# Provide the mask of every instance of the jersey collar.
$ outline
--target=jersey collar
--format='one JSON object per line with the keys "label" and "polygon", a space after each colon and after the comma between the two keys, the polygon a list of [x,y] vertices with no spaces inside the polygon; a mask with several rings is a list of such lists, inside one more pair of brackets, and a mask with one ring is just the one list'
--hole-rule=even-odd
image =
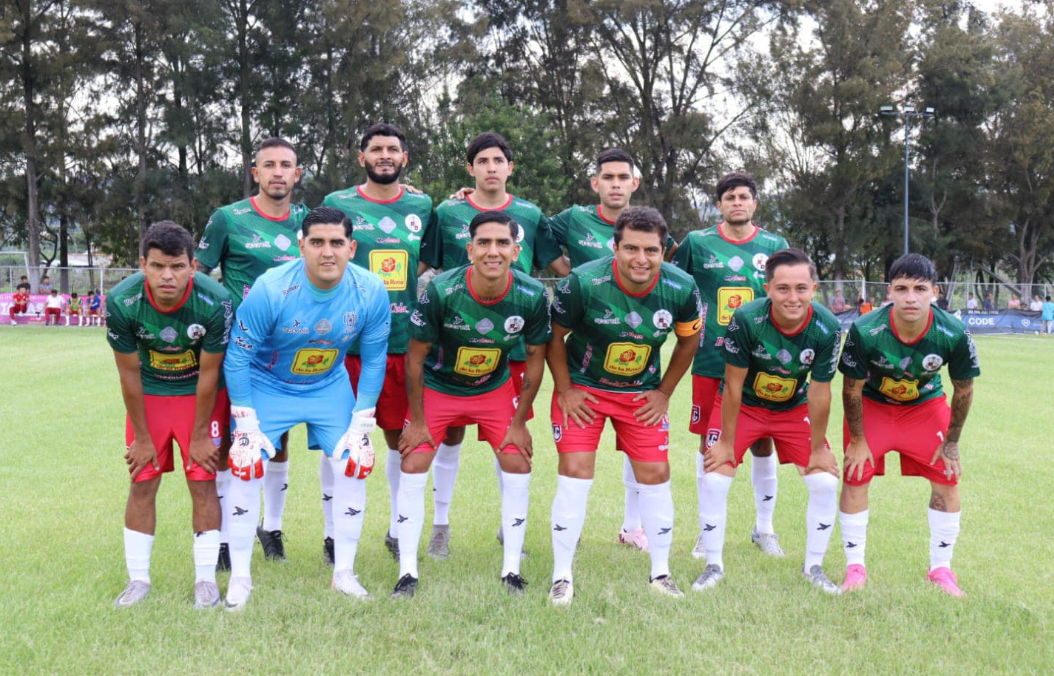
{"label": "jersey collar", "polygon": [[388,200],[381,200],[373,198],[367,195],[361,186],[356,186],[356,190],[359,196],[371,202],[379,204],[390,204],[399,201],[404,196],[405,190],[403,186],[400,186],[399,192],[397,196]]}
{"label": "jersey collar", "polygon": [[770,319],[773,325],[780,334],[786,337],[793,337],[799,335],[810,323],[813,317],[813,308],[811,302],[808,309],[807,316],[799,327],[795,330],[791,332],[785,332],[776,321],[772,309],[772,305],[770,301],[769,313]]}
{"label": "jersey collar", "polygon": [[901,338],[897,330],[894,318],[892,305],[890,305],[889,318],[889,323],[891,330],[898,341],[905,345],[912,345],[916,344],[926,336],[932,325],[934,316],[932,308],[929,308],[929,313],[927,323],[925,328],[915,340],[909,342]]}
{"label": "jersey collar", "polygon": [[507,195],[507,201],[502,206],[490,209],[482,207],[473,202],[471,195],[466,195],[465,199],[468,204],[479,211],[501,211],[507,209],[512,203],[514,197],[511,193]]}
{"label": "jersey collar", "polygon": [[279,217],[272,217],[263,212],[257,205],[256,200],[256,196],[251,196],[250,201],[251,205],[258,215],[270,221],[279,222],[287,220],[290,216],[291,210],[287,210],[286,215]]}
{"label": "jersey collar", "polygon": [[657,284],[661,275],[661,270],[655,277],[651,285],[645,290],[639,293],[633,293],[622,285],[617,267],[617,261],[613,259],[612,266],[613,277],[620,290],[632,297],[639,298],[644,297],[651,293]]}
{"label": "jersey collar", "polygon": [[190,296],[194,283],[194,277],[192,273],[186,291],[181,300],[172,308],[168,310],[162,310],[156,303],[150,290],[149,284],[144,276],[144,287],[147,300],[154,309],[163,314],[171,314],[182,308]]}
{"label": "jersey collar", "polygon": [[615,225],[615,221],[609,219],[604,216],[602,210],[601,205],[598,204],[596,207],[596,214],[599,219],[605,223],[613,226]]}
{"label": "jersey collar", "polygon": [[717,232],[721,238],[730,243],[737,244],[743,244],[749,242],[755,238],[761,229],[756,224],[751,223],[754,229],[752,234],[745,239],[739,240],[733,240],[725,234],[722,228],[725,224],[723,221],[716,227]]}
{"label": "jersey collar", "polygon": [[472,284],[472,270],[475,268],[471,265],[467,267],[465,275],[466,281],[466,285],[473,299],[482,305],[488,306],[493,305],[503,300],[508,294],[512,288],[513,274],[510,269],[508,273],[508,279],[506,288],[499,297],[491,301],[484,301],[475,291]]}

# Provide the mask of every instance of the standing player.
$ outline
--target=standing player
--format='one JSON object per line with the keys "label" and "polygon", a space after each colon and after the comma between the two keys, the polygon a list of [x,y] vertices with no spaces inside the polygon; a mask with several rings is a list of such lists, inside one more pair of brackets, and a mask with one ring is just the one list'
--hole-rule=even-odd
{"label": "standing player", "polygon": [[[252,544],[259,508],[259,483],[264,473],[262,460],[280,448],[282,436],[298,423],[307,423],[310,448],[323,450],[331,462],[334,481],[331,508],[334,521],[334,560],[333,589],[358,598],[369,597],[354,573],[354,560],[362,527],[366,496],[365,478],[373,467],[373,453],[368,436],[375,426],[373,414],[383,383],[390,314],[387,291],[380,279],[362,268],[348,264],[355,253],[351,222],[340,210],[322,206],[311,211],[302,221],[301,258],[261,275],[239,309],[224,367],[230,388],[231,410],[235,428],[229,463],[236,478],[229,490],[231,578],[226,601],[228,609],[241,609],[250,597]],[[352,391],[343,359],[349,347],[359,340],[362,365],[357,399]]]}
{"label": "standing player", "polygon": [[[368,127],[360,142],[359,163],[366,169],[367,179],[365,184],[329,194],[322,205],[338,208],[353,221],[356,246],[354,262],[379,276],[388,290],[392,319],[384,384],[377,407],[377,424],[383,430],[388,449],[386,466],[390,495],[390,521],[384,542],[394,556],[398,557],[396,500],[398,495],[401,458],[398,448],[399,438],[408,410],[405,362],[410,328],[410,313],[417,300],[418,277],[428,266],[419,259],[422,241],[434,232],[434,214],[431,197],[407,192],[398,182],[401,173],[408,164],[409,156],[405,137],[399,129],[389,124],[380,123]],[[357,346],[352,346],[346,358],[346,364],[353,388],[357,388],[361,365]],[[327,461],[323,460],[321,471],[323,478],[323,512],[327,513],[332,490],[332,479]],[[327,514],[325,547],[328,561],[332,561],[332,519]]]}
{"label": "standing player", "polygon": [[[623,212],[616,223],[614,255],[578,267],[558,286],[553,302],[553,338],[549,345],[547,360],[555,382],[551,413],[559,460],[558,485],[552,508],[554,567],[550,599],[557,604],[570,603],[573,597],[572,563],[585,518],[588,495],[593,481],[596,454],[606,418],[611,418],[616,434],[616,448],[630,456],[639,490],[640,509],[649,544],[652,586],[666,595],[684,597],[670,576],[668,563],[674,511],[670,488],[668,403],[671,394],[691,363],[701,326],[698,292],[690,276],[662,260],[668,227],[656,210],[634,207]],[[671,330],[678,336],[666,375],[660,374],[660,349]]]}
{"label": "standing player", "polygon": [[[435,457],[435,439],[442,437],[448,427],[478,424],[481,437],[489,442],[501,467],[501,516],[504,556],[501,579],[510,591],[522,591],[526,584],[519,572],[528,512],[528,494],[533,446],[526,422],[544,373],[545,346],[551,337],[547,299],[543,285],[520,270],[510,269],[520,250],[516,243],[519,227],[506,213],[483,212],[471,220],[468,253],[472,264],[446,271],[432,280],[412,317],[411,337],[406,369],[411,413],[399,445],[403,454],[398,503],[400,579],[392,596],[413,596],[418,581],[417,550],[423,524],[425,487],[429,467]],[[511,349],[526,341],[527,367],[520,394],[514,391],[507,362]]]}
{"label": "standing player", "polygon": [[725,333],[723,348],[726,367],[721,393],[717,398],[709,420],[700,511],[704,525],[702,534],[706,550],[706,568],[692,586],[699,591],[715,586],[724,578],[723,550],[727,511],[727,497],[736,469],[750,445],[763,438],[773,438],[781,463],[794,462],[808,489],[806,552],[803,573],[807,580],[825,592],[838,594],[839,588],[826,577],[822,567],[837,510],[838,464],[825,439],[830,410],[831,382],[836,371],[840,342],[840,323],[828,309],[812,300],[816,289],[815,268],[806,253],[796,249],[785,249],[770,255],[765,267],[767,297],[755,300],[735,310]]}
{"label": "standing player", "polygon": [[[224,286],[230,291],[236,310],[254,282],[266,270],[298,257],[297,233],[307,212],[303,205],[291,204],[292,191],[302,175],[295,150],[290,143],[280,138],[271,138],[262,142],[258,148],[252,173],[260,191],[254,196],[217,209],[210,217],[199,245],[197,259],[198,270],[208,273],[217,265],[221,267]],[[285,560],[282,525],[288,478],[288,439],[283,439],[281,449],[270,461],[263,485],[264,505],[263,522],[257,533],[267,559]],[[216,481],[221,501],[226,508],[227,488],[232,476],[222,465]],[[228,570],[230,566],[225,519],[221,535],[222,543],[219,565],[221,570]]]}
{"label": "standing player", "polygon": [[[700,510],[704,500],[704,468],[705,438],[709,419],[725,368],[722,350],[724,332],[735,310],[763,293],[766,260],[771,254],[788,247],[785,239],[763,230],[751,221],[758,205],[756,182],[750,174],[735,172],[722,176],[716,187],[716,205],[724,220],[716,226],[688,234],[672,261],[695,278],[702,300],[703,330],[693,366],[693,401],[690,431],[701,436],[696,473]],[[772,523],[777,491],[777,459],[772,454],[771,441],[762,440],[752,448],[751,474],[757,515],[751,539],[764,553],[783,557]],[[702,534],[705,527],[700,511],[700,535],[692,553],[694,558],[704,558],[705,550]]]}
{"label": "standing player", "polygon": [[[901,474],[924,477],[931,482],[931,496],[928,515],[930,530],[930,568],[926,579],[953,596],[963,595],[950,568],[954,546],[960,529],[960,497],[957,482],[962,473],[958,443],[972,402],[973,379],[981,374],[973,338],[960,320],[929,303],[936,293],[936,270],[932,261],[918,254],[906,254],[895,261],[889,272],[890,305],[856,319],[849,332],[838,369],[844,374],[845,450],[844,482],[840,502],[840,522],[848,565],[843,590],[862,589],[868,577],[864,563],[868,517],[868,490],[872,476],[884,474],[884,455],[895,450],[901,454]],[[954,389],[950,410],[943,393],[940,366],[947,365]]]}
{"label": "standing player", "polygon": [[[469,197],[444,201],[437,209],[437,232],[432,241],[425,242],[420,257],[430,266],[449,270],[469,264],[466,246],[470,240],[469,223],[482,211],[499,211],[505,213],[520,226],[516,241],[521,250],[514,266],[529,275],[533,269],[544,269],[551,265],[561,277],[569,273],[569,267],[556,243],[541,211],[536,205],[506,192],[506,184],[514,169],[512,149],[502,136],[494,132],[485,132],[474,138],[467,148],[467,171],[475,180],[475,190]],[[464,435],[464,427],[451,429],[437,449],[433,470],[435,511],[432,536],[427,554],[436,558],[445,558],[448,552],[449,534],[449,510],[459,464],[459,454]],[[522,344],[515,347],[508,358],[514,387],[519,393],[525,370],[525,349]],[[501,487],[501,470],[496,458],[495,470]],[[504,539],[500,529],[498,539]]]}
{"label": "standing player", "polygon": [[228,428],[227,401],[221,370],[233,314],[229,293],[206,275],[193,272],[194,241],[188,232],[171,221],[162,221],[149,227],[142,244],[141,272],[129,277],[113,289],[109,296],[107,337],[117,364],[127,416],[125,458],[132,481],[125,513],[125,556],[130,582],[114,603],[118,607],[132,606],[144,599],[150,588],[149,568],[156,521],[156,496],[163,473],[174,471],[173,441],[178,442],[192,502],[193,553],[196,576],[194,595],[196,608],[212,607],[220,603],[214,568],[219,549],[220,510],[214,480],[218,462],[218,448]]}

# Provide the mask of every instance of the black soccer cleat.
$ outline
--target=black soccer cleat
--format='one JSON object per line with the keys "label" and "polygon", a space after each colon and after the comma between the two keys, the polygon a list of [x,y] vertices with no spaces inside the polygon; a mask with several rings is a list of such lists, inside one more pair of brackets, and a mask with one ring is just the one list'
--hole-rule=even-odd
{"label": "black soccer cleat", "polygon": [[500,579],[509,593],[519,594],[525,591],[528,584],[524,578],[518,574],[514,573],[510,573]]}
{"label": "black soccer cleat", "polygon": [[418,583],[418,579],[408,574],[399,579],[391,595],[392,598],[401,598],[399,597],[411,598],[414,596]]}
{"label": "black soccer cleat", "polygon": [[221,543],[220,546],[216,568],[217,572],[229,572],[231,569],[231,563],[229,547],[228,543]]}
{"label": "black soccer cleat", "polygon": [[259,525],[256,532],[266,559],[278,561],[286,561],[286,556],[284,550],[283,536],[281,530],[269,531],[265,530]]}
{"label": "black soccer cleat", "polygon": [[335,558],[334,541],[332,537],[325,537],[323,546],[325,563],[330,567],[334,567],[335,563]]}
{"label": "black soccer cleat", "polygon": [[393,537],[389,531],[386,533],[384,542],[385,546],[391,554],[397,563],[399,560],[399,546],[398,539]]}

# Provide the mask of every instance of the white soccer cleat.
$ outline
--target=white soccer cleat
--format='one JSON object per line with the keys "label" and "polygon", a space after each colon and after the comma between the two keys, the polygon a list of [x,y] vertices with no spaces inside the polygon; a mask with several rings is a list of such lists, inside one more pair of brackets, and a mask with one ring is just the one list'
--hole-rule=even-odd
{"label": "white soccer cleat", "polygon": [[767,555],[775,557],[784,557],[785,554],[778,542],[778,536],[774,533],[759,533],[755,528],[751,535],[751,540],[761,551]]}
{"label": "white soccer cleat", "polygon": [[669,575],[663,575],[650,580],[650,586],[661,594],[675,598],[684,598],[684,594]]}
{"label": "white soccer cleat", "polygon": [[126,608],[137,604],[144,600],[150,590],[151,585],[147,582],[139,580],[131,580],[126,587],[116,599],[114,604],[116,608]]}
{"label": "white soccer cleat", "polygon": [[554,605],[569,605],[573,599],[574,595],[574,590],[573,583],[569,580],[565,579],[561,579],[552,584],[549,594],[549,598]]}
{"label": "white soccer cleat", "polygon": [[708,564],[692,585],[692,589],[696,591],[702,591],[717,586],[723,580],[724,576],[722,568],[715,564]]}
{"label": "white soccer cleat", "polygon": [[207,609],[215,607],[220,604],[220,594],[219,589],[216,583],[198,580],[194,587],[195,609]]}
{"label": "white soccer cleat", "polygon": [[250,597],[253,587],[249,578],[241,577],[232,577],[229,583],[228,590],[225,602],[225,608],[229,611],[238,611],[244,608]]}
{"label": "white soccer cleat", "polygon": [[366,589],[358,582],[357,577],[350,569],[345,569],[334,573],[331,585],[333,589],[341,593],[358,599],[365,600],[369,599],[370,595]]}

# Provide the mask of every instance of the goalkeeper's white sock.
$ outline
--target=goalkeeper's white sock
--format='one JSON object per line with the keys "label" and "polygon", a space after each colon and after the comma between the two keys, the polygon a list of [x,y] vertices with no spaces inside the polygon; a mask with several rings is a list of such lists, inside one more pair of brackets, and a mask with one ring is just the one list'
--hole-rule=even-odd
{"label": "goalkeeper's white sock", "polygon": [[251,561],[253,544],[260,511],[260,494],[262,479],[254,478],[247,480],[233,478],[227,491],[229,510],[224,516],[229,518],[228,532],[231,563],[231,576],[245,578],[251,581]]}
{"label": "goalkeeper's white sock", "polygon": [[402,458],[400,452],[396,449],[389,448],[386,463],[386,476],[390,491],[390,515],[388,533],[391,537],[397,539],[398,497]]}
{"label": "goalkeeper's white sock", "polygon": [[289,470],[289,463],[270,460],[266,465],[263,480],[263,521],[262,526],[265,531],[280,531],[282,527],[282,521],[286,500]]}
{"label": "goalkeeper's white sock", "polygon": [[333,496],[334,484],[334,473],[330,459],[324,453],[320,453],[320,465],[319,469],[321,492],[321,505],[324,521],[324,538],[333,538],[334,529],[333,526],[333,518],[331,508]]}
{"label": "goalkeeper's white sock", "polygon": [[332,466],[334,477],[334,496],[331,504],[331,508],[334,524],[334,571],[348,570],[354,572],[354,563],[358,544],[362,531],[366,498],[366,487],[365,480],[345,476],[342,469],[347,465],[347,460],[335,460]]}
{"label": "goalkeeper's white sock", "polygon": [[401,473],[398,501],[399,508],[397,537],[399,541],[400,578],[407,574],[419,579],[417,558],[424,517],[424,495],[428,477],[427,473],[408,473]]}
{"label": "goalkeeper's white sock", "polygon": [[449,525],[449,512],[456,479],[458,473],[461,444],[448,445],[440,442],[433,462],[434,512],[433,525]]}
{"label": "goalkeeper's white sock", "polygon": [[[150,584],[151,579],[149,574],[152,546],[155,536],[124,528],[124,542],[126,563],[129,579],[142,581]],[[215,557],[212,564],[215,566]]]}
{"label": "goalkeeper's white sock", "polygon": [[220,543],[228,543],[228,529],[229,517],[227,497],[232,476],[229,469],[224,468],[217,471],[215,482],[218,497],[220,504],[221,520],[221,524],[219,532]]}
{"label": "goalkeeper's white sock", "polygon": [[193,547],[193,554],[196,576],[196,581],[216,583],[216,564],[220,546],[218,529],[195,533]]}

